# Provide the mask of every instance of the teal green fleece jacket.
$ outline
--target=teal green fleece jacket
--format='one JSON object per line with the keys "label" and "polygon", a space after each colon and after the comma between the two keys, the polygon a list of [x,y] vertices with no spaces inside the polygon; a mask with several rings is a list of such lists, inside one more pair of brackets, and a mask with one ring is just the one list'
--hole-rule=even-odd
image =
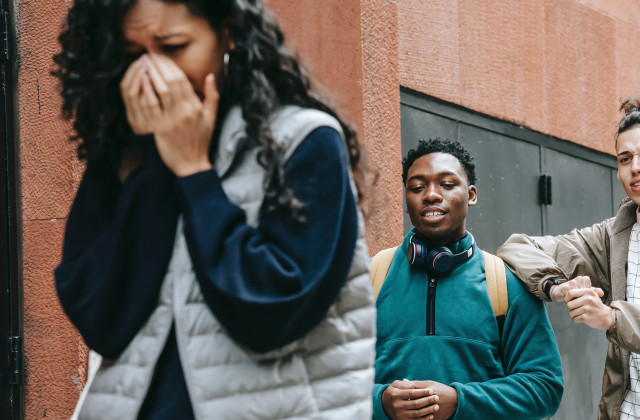
{"label": "teal green fleece jacket", "polygon": [[[409,266],[406,256],[407,245],[413,229],[406,237],[394,256],[384,283],[377,298],[377,336],[374,389],[373,394],[374,420],[388,419],[381,402],[382,392],[395,380],[431,380],[453,386],[458,392],[458,408],[452,419],[458,420],[475,419],[537,419],[552,416],[559,406],[563,391],[561,363],[555,337],[542,302],[527,292],[519,280],[506,268],[509,307],[500,341],[498,326],[487,291],[482,253],[477,247],[472,257],[466,262],[455,267],[448,273],[437,277],[434,297],[430,300],[435,311],[427,311],[428,301],[427,296],[429,275],[426,270]],[[452,252],[459,253],[469,248],[474,240],[467,234],[450,246]],[[430,323],[432,331],[426,331]]]}

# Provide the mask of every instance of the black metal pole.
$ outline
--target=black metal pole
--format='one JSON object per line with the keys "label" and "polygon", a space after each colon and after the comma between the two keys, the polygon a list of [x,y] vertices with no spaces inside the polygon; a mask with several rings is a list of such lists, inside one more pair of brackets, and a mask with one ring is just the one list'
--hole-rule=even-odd
{"label": "black metal pole", "polygon": [[24,376],[22,304],[21,221],[19,183],[19,170],[18,147],[15,112],[16,108],[16,60],[13,4],[8,0],[0,0],[0,182],[0,338],[2,346],[0,352],[0,418],[5,419],[16,420],[24,418]]}

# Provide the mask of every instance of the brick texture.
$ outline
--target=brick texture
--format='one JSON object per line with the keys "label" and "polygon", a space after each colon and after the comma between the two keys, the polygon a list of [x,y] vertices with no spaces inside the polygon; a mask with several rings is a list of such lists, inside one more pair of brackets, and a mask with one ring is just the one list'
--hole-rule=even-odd
{"label": "brick texture", "polygon": [[544,9],[541,2],[511,2],[509,7],[504,7],[504,2],[499,0],[478,1],[462,0],[459,7],[460,21],[461,99],[460,104],[476,110],[538,129],[542,129],[543,117],[543,92],[540,88],[543,80],[543,34],[540,30],[544,17]]}
{"label": "brick texture", "polygon": [[398,2],[399,76],[401,85],[454,103],[460,103],[461,97],[460,74],[460,57],[458,6],[457,2],[410,0]]}
{"label": "brick texture", "polygon": [[544,89],[545,131],[562,138],[605,152],[611,152],[610,147],[615,127],[617,102],[616,89],[615,24],[614,20],[591,9],[569,0],[546,0],[545,5],[545,72]]}

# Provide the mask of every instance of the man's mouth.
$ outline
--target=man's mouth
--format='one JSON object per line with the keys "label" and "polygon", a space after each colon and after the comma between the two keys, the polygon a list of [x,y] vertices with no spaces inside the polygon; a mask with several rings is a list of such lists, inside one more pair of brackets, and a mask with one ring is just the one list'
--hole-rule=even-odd
{"label": "man's mouth", "polygon": [[431,217],[440,216],[446,214],[443,212],[427,212],[423,215],[426,217]]}
{"label": "man's mouth", "polygon": [[632,183],[631,186],[632,191],[636,192],[640,192],[640,180]]}
{"label": "man's mouth", "polygon": [[421,216],[425,221],[430,222],[438,222],[443,219],[447,212],[441,209],[428,209],[421,212]]}

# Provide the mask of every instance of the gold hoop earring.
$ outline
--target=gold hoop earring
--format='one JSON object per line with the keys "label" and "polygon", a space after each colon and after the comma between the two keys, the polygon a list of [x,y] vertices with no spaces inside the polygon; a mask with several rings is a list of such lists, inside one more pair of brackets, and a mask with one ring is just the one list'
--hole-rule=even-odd
{"label": "gold hoop earring", "polygon": [[228,76],[229,57],[229,53],[228,51],[224,53],[223,60],[223,74],[225,78],[225,80]]}

